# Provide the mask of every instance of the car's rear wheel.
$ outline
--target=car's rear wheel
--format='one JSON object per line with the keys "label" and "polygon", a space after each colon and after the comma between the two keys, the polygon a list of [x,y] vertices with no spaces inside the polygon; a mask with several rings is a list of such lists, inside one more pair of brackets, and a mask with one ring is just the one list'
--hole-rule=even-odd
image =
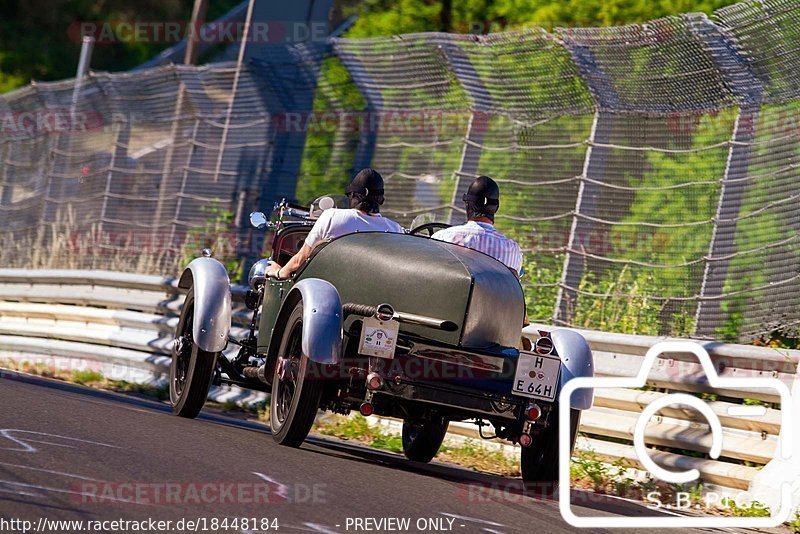
{"label": "car's rear wheel", "polygon": [[449,421],[440,418],[415,421],[411,420],[404,420],[402,432],[402,443],[404,454],[409,460],[426,463],[430,462],[435,457],[440,447],[447,432]]}
{"label": "car's rear wheel", "polygon": [[319,374],[313,372],[315,364],[302,351],[303,317],[303,302],[299,301],[288,317],[279,347],[272,384],[271,406],[270,410],[271,432],[275,441],[283,446],[299,447],[308,435],[318,410],[323,389],[323,383]]}
{"label": "car's rear wheel", "polygon": [[[526,482],[544,482],[557,483],[559,479],[559,425],[558,410],[551,414],[550,425],[536,436],[530,446],[521,448],[521,467],[522,479]],[[581,410],[570,409],[570,435],[571,443],[569,451],[573,450],[579,426]]]}
{"label": "car's rear wheel", "polygon": [[182,309],[177,329],[170,368],[170,398],[173,414],[188,418],[194,418],[198,415],[206,400],[219,353],[206,352],[199,348],[193,338],[193,328],[195,316],[194,291],[192,286],[187,294]]}

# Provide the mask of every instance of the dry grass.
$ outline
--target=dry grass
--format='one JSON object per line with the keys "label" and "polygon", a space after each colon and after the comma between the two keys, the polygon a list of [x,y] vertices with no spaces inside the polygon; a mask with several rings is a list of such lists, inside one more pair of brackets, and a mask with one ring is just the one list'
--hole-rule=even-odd
{"label": "dry grass", "polygon": [[78,224],[73,210],[67,209],[59,219],[48,224],[39,226],[37,230],[24,235],[13,233],[0,234],[0,266],[11,268],[38,269],[98,269],[149,274],[177,273],[183,265],[184,257],[183,251],[156,246],[149,246],[142,232],[114,236],[104,231],[99,222],[84,226]]}
{"label": "dry grass", "polygon": [[[402,437],[397,433],[388,431],[377,425],[371,425],[360,413],[350,417],[338,415],[327,416],[324,420],[315,423],[314,430],[324,435],[334,436],[342,439],[356,441],[377,449],[385,450],[396,453],[402,453]],[[520,477],[520,470],[518,460],[506,456],[502,451],[485,447],[477,441],[468,439],[463,444],[443,444],[436,458],[441,461],[454,464],[477,471],[505,476]]]}
{"label": "dry grass", "polygon": [[77,370],[57,369],[42,363],[32,363],[27,361],[7,359],[0,362],[0,368],[7,369],[32,375],[55,379],[103,390],[129,394],[136,394],[160,400],[165,400],[169,398],[168,385],[159,386],[135,383],[122,380],[111,380],[106,378],[100,373],[94,370]]}

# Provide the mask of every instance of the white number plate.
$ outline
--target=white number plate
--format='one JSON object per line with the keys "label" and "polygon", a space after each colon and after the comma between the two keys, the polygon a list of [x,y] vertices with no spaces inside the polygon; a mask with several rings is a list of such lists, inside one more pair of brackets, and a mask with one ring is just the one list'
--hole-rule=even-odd
{"label": "white number plate", "polygon": [[558,389],[561,361],[559,357],[526,352],[521,352],[519,357],[512,390],[512,394],[550,401],[554,400]]}
{"label": "white number plate", "polygon": [[390,321],[384,322],[372,317],[368,317],[363,320],[362,330],[360,344],[359,353],[363,355],[391,359],[394,357],[396,343],[400,324],[395,321]]}

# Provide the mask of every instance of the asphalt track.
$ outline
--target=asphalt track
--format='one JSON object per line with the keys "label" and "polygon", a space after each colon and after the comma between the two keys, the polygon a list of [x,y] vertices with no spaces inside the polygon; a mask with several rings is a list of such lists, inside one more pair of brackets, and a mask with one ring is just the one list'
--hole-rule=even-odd
{"label": "asphalt track", "polygon": [[[42,532],[75,532],[78,527],[48,523],[55,520],[172,520],[169,531],[272,532],[277,520],[278,532],[374,532],[413,531],[514,533],[519,532],[553,533],[578,531],[564,522],[553,497],[524,495],[517,480],[476,473],[446,464],[417,465],[395,455],[334,440],[312,438],[298,450],[275,445],[265,426],[205,411],[196,421],[173,417],[165,404],[135,397],[99,391],[55,381],[0,371],[0,531],[13,532],[21,523],[10,524],[10,520],[27,520]],[[578,515],[652,515],[651,511],[636,503],[576,493],[573,508]],[[105,524],[107,532],[123,532],[121,525]],[[251,518],[255,524],[233,523],[234,518]],[[212,529],[213,521],[227,519],[229,524]],[[409,521],[408,525],[387,522],[389,517]]]}

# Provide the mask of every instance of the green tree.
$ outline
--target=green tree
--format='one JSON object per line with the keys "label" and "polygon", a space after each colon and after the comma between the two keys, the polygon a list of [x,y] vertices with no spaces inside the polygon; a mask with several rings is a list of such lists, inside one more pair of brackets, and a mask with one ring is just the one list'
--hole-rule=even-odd
{"label": "green tree", "polygon": [[[716,9],[734,3],[734,0],[488,0],[464,0],[453,3],[449,21],[451,31],[462,33],[485,33],[534,26],[550,27],[607,26],[643,22],[657,18],[689,12],[700,12],[711,13]],[[347,37],[369,37],[428,31],[439,31],[441,27],[442,11],[447,2],[442,0],[366,0],[362,2],[346,2],[342,10],[346,14],[357,14],[359,18],[354,26],[348,33]]]}
{"label": "green tree", "polygon": [[[4,0],[0,5],[0,94],[35,80],[43,81],[69,78],[75,75],[80,49],[80,22],[172,22],[189,21],[194,0],[138,0],[134,2],[122,0]],[[159,42],[130,42],[98,43],[94,51],[91,65],[94,70],[125,71],[150,59],[163,49],[177,43]],[[210,0],[207,15],[208,21],[217,18],[238,4],[239,0]]]}

